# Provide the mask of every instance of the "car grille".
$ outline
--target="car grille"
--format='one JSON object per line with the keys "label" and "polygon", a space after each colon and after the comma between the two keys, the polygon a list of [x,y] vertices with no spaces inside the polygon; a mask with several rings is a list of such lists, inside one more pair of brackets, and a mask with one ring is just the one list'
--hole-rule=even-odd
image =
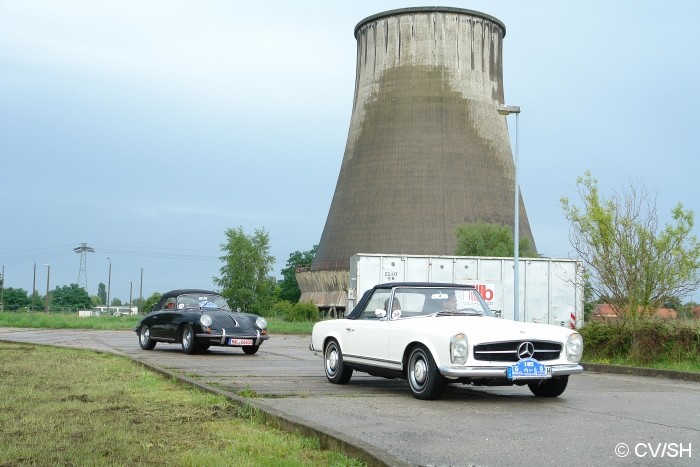
{"label": "car grille", "polygon": [[484,361],[517,362],[519,359],[518,350],[521,345],[526,342],[532,343],[535,351],[532,357],[540,361],[554,360],[559,358],[562,348],[562,344],[557,342],[537,341],[532,340],[528,341],[512,341],[482,344],[478,345],[474,347],[474,360]]}

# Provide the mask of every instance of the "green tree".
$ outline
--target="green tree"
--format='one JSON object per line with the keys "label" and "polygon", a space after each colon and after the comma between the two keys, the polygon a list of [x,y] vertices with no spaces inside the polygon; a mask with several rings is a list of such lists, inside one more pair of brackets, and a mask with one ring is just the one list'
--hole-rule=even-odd
{"label": "green tree", "polygon": [[107,304],[107,293],[106,289],[105,284],[100,282],[98,285],[98,291],[97,295],[101,301],[97,303],[100,305]]}
{"label": "green tree", "polygon": [[28,292],[23,289],[19,288],[14,288],[10,287],[3,290],[3,304],[5,310],[15,311],[21,308],[26,307],[30,304],[30,299],[28,295]]}
{"label": "green tree", "polygon": [[566,196],[561,199],[562,207],[570,224],[570,242],[585,265],[591,286],[598,296],[606,297],[606,301],[616,309],[618,315],[633,318],[648,315],[666,302],[685,297],[700,286],[700,243],[696,237],[691,235],[694,221],[693,212],[684,209],[680,203],[672,210],[671,215],[674,223],[659,229],[655,201],[651,199],[643,187],[631,186],[629,190],[621,194],[615,193],[608,198],[601,196],[596,179],[587,171],[584,176],[577,178],[577,188],[582,206],[575,206]]}
{"label": "green tree", "polygon": [[296,271],[298,267],[308,266],[312,263],[319,245],[314,245],[313,249],[303,252],[296,251],[291,253],[285,267],[281,270],[282,278],[278,283],[279,289],[279,298],[293,303],[298,301],[301,295],[300,289],[296,279]]}
{"label": "green tree", "polygon": [[220,269],[221,277],[214,277],[213,282],[222,289],[222,294],[228,301],[230,306],[261,315],[268,313],[274,301],[274,296],[276,281],[270,274],[275,258],[269,254],[269,234],[263,229],[256,229],[252,236],[246,235],[241,226],[235,229],[227,229],[225,233],[227,241],[221,246],[224,256],[219,257],[224,264]]}
{"label": "green tree", "polygon": [[71,284],[68,286],[56,287],[51,295],[51,306],[74,308],[90,308],[92,305],[88,292],[77,284]]}
{"label": "green tree", "polygon": [[[514,256],[514,238],[512,228],[507,226],[482,222],[475,222],[477,223],[460,225],[456,228],[457,244],[455,254],[461,256],[481,256],[510,257]],[[519,238],[519,257],[529,258],[538,257],[535,249],[531,242],[528,238]]]}
{"label": "green tree", "polygon": [[123,304],[121,300],[117,297],[113,297],[111,300],[111,302],[110,306],[123,306]]}
{"label": "green tree", "polygon": [[[30,311],[44,310],[44,297],[42,297],[36,289],[29,297],[29,307]],[[33,299],[33,304],[32,302]]]}
{"label": "green tree", "polygon": [[140,311],[144,313],[148,313],[152,310],[153,306],[157,304],[161,297],[161,293],[157,292],[156,292],[146,299]]}

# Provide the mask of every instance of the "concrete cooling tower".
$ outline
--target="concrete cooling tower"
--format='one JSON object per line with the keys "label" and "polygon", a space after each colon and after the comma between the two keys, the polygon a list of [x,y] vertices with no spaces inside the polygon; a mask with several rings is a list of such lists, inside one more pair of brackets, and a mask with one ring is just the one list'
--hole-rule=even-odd
{"label": "concrete cooling tower", "polygon": [[[505,27],[498,19],[482,13],[458,8],[422,7],[393,10],[371,16],[361,21],[353,31],[357,40],[356,82],[349,132],[335,192],[311,271],[297,273],[303,300],[311,300],[322,308],[345,307],[350,256],[360,253],[454,255],[457,242],[455,230],[458,225],[479,221],[514,226],[514,167],[506,118],[498,113],[499,105],[504,104],[502,49]],[[520,236],[534,242],[522,199],[520,199]]]}

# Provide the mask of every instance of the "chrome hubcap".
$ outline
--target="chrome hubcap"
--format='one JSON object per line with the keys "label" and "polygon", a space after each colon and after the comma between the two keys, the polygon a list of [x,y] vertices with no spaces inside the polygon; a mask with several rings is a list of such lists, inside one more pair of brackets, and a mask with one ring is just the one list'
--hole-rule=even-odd
{"label": "chrome hubcap", "polygon": [[334,349],[328,353],[327,360],[327,369],[330,374],[331,374],[335,373],[337,365],[338,360],[338,356],[337,351]]}
{"label": "chrome hubcap", "polygon": [[424,360],[420,359],[415,362],[413,371],[414,375],[414,380],[419,384],[424,384],[427,372],[427,368]]}

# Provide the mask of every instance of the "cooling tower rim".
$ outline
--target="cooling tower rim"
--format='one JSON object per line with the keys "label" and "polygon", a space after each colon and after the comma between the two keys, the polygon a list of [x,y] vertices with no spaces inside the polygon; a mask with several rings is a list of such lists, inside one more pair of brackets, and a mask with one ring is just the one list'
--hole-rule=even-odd
{"label": "cooling tower rim", "polygon": [[424,12],[457,13],[457,14],[473,16],[488,20],[498,25],[503,31],[504,38],[506,34],[506,28],[503,22],[493,16],[474,10],[452,7],[430,6],[432,7],[410,7],[390,10],[378,13],[365,18],[358,23],[354,30],[354,36],[357,40],[359,30],[367,23],[386,17]]}

